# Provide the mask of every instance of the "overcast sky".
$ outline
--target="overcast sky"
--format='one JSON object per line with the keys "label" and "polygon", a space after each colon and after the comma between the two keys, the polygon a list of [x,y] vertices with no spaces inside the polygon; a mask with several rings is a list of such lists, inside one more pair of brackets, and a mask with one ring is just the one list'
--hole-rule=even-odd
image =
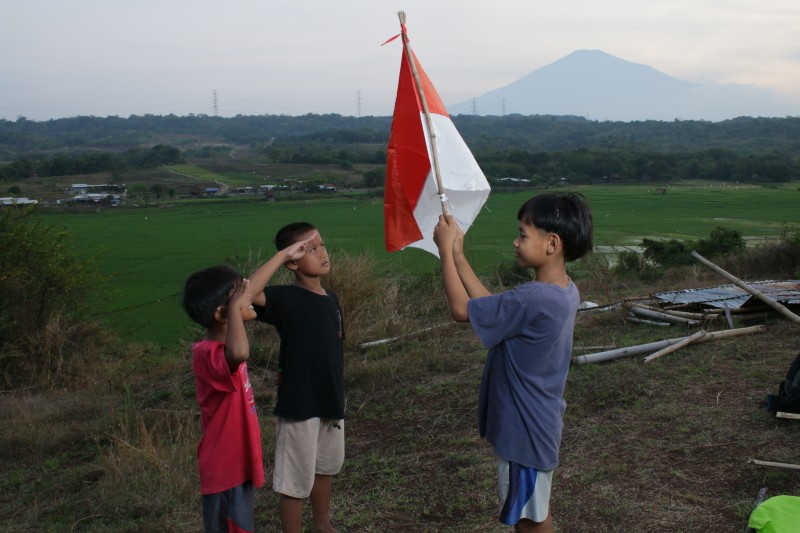
{"label": "overcast sky", "polygon": [[0,16],[0,118],[41,120],[82,115],[106,116],[214,114],[214,94],[219,115],[335,113],[346,115],[392,115],[401,51],[399,39],[382,47],[384,41],[399,32],[398,11],[405,10],[411,45],[446,105],[463,101],[508,84],[578,49],[598,49],[626,60],[651,66],[671,76],[700,83],[733,83],[769,87],[789,103],[800,104],[800,0],[550,0],[304,0],[2,0]]}

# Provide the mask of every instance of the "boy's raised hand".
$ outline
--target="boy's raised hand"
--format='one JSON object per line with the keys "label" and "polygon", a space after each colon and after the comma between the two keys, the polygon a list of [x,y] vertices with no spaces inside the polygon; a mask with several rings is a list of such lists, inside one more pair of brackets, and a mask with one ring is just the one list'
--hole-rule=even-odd
{"label": "boy's raised hand", "polygon": [[264,306],[265,303],[264,288],[275,273],[281,266],[291,261],[296,261],[302,258],[314,245],[313,241],[320,242],[320,236],[318,231],[312,231],[307,238],[298,241],[277,252],[270,260],[263,264],[255,271],[250,276],[250,287],[249,291],[252,296],[252,303],[257,306]]}
{"label": "boy's raised hand", "polygon": [[300,240],[287,247],[283,251],[286,256],[286,261],[294,261],[303,257],[307,251],[307,244],[312,241],[319,238],[319,231],[315,231],[309,235],[309,237],[303,240]]}
{"label": "boy's raised hand", "polygon": [[439,215],[439,221],[434,229],[433,239],[440,251],[444,251],[449,250],[455,253],[463,250],[463,233],[452,215]]}
{"label": "boy's raised hand", "polygon": [[453,242],[453,251],[454,255],[463,254],[464,238],[464,233],[455,221],[454,219],[452,224],[456,227],[457,233],[455,239]]}
{"label": "boy's raised hand", "polygon": [[228,306],[230,310],[236,309],[243,315],[247,314],[248,311],[252,309],[252,295],[249,289],[249,279],[243,279],[233,290],[229,298]]}

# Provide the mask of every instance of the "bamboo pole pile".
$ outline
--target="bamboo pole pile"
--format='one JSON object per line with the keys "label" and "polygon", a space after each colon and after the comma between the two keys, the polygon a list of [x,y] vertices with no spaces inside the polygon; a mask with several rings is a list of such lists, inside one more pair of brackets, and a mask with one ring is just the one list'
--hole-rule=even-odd
{"label": "bamboo pole pile", "polygon": [[646,363],[678,350],[693,343],[700,341],[708,332],[701,330],[690,336],[687,337],[676,343],[655,352],[644,358],[644,362]]}
{"label": "bamboo pole pile", "polygon": [[686,315],[694,315],[702,317],[703,315],[692,313],[656,310],[651,307],[640,304],[628,305],[629,314],[630,318],[645,317],[639,320],[649,320],[657,322],[658,325],[683,324],[694,326],[703,323],[696,318],[691,318]]}
{"label": "bamboo pole pile", "polygon": [[695,251],[691,251],[690,256],[699,262],[754,296],[796,324],[800,325],[800,317],[784,306],[736,277],[704,258]]}
{"label": "bamboo pole pile", "polygon": [[[680,337],[633,346],[576,356],[572,360],[574,364],[586,364],[606,361],[627,356],[648,353],[654,354],[663,349],[686,340],[693,336]],[[756,333],[760,333],[766,331],[766,326],[762,325],[711,332],[704,332],[704,334],[698,336],[690,342],[683,342],[682,347],[690,344],[708,342],[714,340],[736,336]]]}

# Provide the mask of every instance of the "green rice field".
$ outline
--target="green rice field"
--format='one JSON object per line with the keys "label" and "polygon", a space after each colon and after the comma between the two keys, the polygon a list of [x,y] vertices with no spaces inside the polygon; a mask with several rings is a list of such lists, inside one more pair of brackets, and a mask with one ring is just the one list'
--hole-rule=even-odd
{"label": "green rice field", "polygon": [[[275,252],[271,241],[280,225],[304,219],[318,226],[333,256],[338,252],[371,254],[381,267],[377,275],[435,272],[438,260],[429,254],[413,249],[389,254],[383,248],[383,200],[349,199],[330,197],[311,200],[282,200],[270,204],[262,200],[214,199],[179,201],[167,207],[119,208],[73,212],[41,212],[44,222],[68,231],[81,255],[91,257],[110,282],[97,302],[97,317],[130,339],[168,345],[191,336],[196,331],[179,306],[182,284],[190,272],[216,263],[243,265],[266,260]],[[656,193],[655,186],[591,186],[575,188],[586,196],[594,212],[596,246],[630,246],[640,244],[643,237],[688,240],[706,237],[717,226],[739,231],[750,243],[800,226],[800,192],[796,184],[775,188],[705,184],[670,186],[665,194]],[[501,261],[513,261],[512,242],[517,232],[516,210],[533,192],[493,193],[467,236],[467,251],[478,273],[488,273]]]}

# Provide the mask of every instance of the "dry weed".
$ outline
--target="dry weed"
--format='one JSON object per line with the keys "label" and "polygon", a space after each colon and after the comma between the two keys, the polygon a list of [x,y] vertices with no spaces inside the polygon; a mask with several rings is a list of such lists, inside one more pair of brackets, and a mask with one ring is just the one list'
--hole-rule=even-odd
{"label": "dry weed", "polygon": [[3,354],[0,359],[4,383],[7,388],[35,388],[39,389],[66,388],[74,389],[86,386],[97,376],[97,361],[105,348],[111,344],[113,336],[110,331],[100,328],[95,322],[77,322],[57,312],[48,318],[41,329],[27,333],[17,343],[7,343],[3,348]]}
{"label": "dry weed", "polygon": [[[107,513],[112,508],[122,516],[134,516],[144,510],[155,516],[167,516],[179,509],[199,509],[199,479],[197,475],[195,451],[200,437],[200,426],[199,413],[192,409],[139,409],[132,406],[118,410],[113,414],[114,429],[110,437],[110,445],[106,446],[99,463],[106,473],[98,483],[96,490],[102,498],[94,507],[95,513]],[[118,490],[121,486],[127,487],[123,493]]]}

